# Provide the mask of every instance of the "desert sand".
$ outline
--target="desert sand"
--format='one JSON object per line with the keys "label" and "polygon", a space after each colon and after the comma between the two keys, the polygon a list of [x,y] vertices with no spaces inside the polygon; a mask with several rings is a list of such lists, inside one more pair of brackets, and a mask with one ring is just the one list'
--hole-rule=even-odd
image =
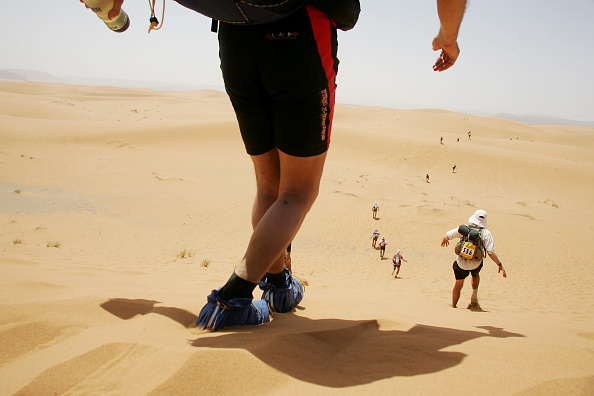
{"label": "desert sand", "polygon": [[[251,232],[250,215],[255,189],[252,166],[241,141],[231,105],[224,93],[213,91],[177,92],[0,81],[0,395],[96,394],[129,395],[395,394],[402,395],[594,395],[594,127],[539,126],[432,109],[405,110],[337,105],[331,145],[319,196],[293,244],[293,273],[308,284],[301,304],[292,313],[278,314],[266,325],[228,328],[215,332],[198,332],[193,323],[211,290],[222,285],[242,257]],[[440,247],[445,232],[466,222],[476,209],[486,210],[496,250],[508,273],[505,280],[490,259],[485,261],[478,295],[483,312],[466,310],[472,290],[468,278],[458,308],[451,308],[453,246]],[[371,233],[376,227],[388,240],[387,259],[399,249],[407,260],[395,280],[390,259],[380,260],[379,252],[371,247]],[[372,218],[371,206],[376,200],[380,207],[378,221]]]}

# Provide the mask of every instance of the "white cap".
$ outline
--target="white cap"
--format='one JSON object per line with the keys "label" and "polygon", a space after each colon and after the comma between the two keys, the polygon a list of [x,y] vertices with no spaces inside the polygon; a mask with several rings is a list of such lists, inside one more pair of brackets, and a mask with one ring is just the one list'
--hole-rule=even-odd
{"label": "white cap", "polygon": [[469,222],[477,225],[481,227],[485,228],[487,223],[487,212],[483,210],[477,210],[468,220]]}

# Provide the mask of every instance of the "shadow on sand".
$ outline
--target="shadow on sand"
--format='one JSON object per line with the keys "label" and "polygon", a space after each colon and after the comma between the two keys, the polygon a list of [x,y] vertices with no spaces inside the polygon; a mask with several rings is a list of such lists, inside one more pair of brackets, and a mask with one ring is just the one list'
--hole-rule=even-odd
{"label": "shadow on sand", "polygon": [[[416,325],[408,330],[380,330],[380,325],[377,320],[357,321],[334,319],[313,320],[301,317],[293,316],[290,331],[280,332],[274,328],[274,322],[257,330],[259,336],[268,338],[267,342],[249,342],[255,336],[251,330],[224,334],[218,337],[198,338],[190,343],[194,346],[220,349],[235,348],[243,348],[270,366],[300,380],[324,386],[340,388],[361,385],[388,378],[400,376],[412,376],[433,373],[450,368],[460,363],[467,356],[461,352],[441,351],[445,348],[482,337],[506,338],[511,337],[524,337],[520,334],[512,333],[493,327],[480,327],[484,331],[468,331],[423,325]],[[307,361],[307,366],[297,363]]]}
{"label": "shadow on sand", "polygon": [[117,298],[110,299],[100,305],[104,309],[110,313],[124,320],[128,320],[133,318],[138,315],[157,314],[167,317],[187,328],[191,327],[197,321],[197,315],[182,309],[171,307],[166,307],[154,306],[160,301],[141,299],[132,299]]}
{"label": "shadow on sand", "polygon": [[[340,388],[360,385],[397,376],[412,376],[433,373],[450,368],[460,363],[467,355],[463,353],[443,350],[449,347],[483,337],[505,338],[512,337],[525,337],[521,334],[508,332],[500,328],[489,326],[477,326],[481,331],[470,331],[418,324],[407,330],[391,329],[390,321],[364,320],[324,319],[314,320],[290,314],[278,314],[272,322],[260,327],[251,326],[226,328],[208,336],[201,336],[189,342],[192,347],[224,350],[241,349],[246,350],[269,366],[299,380],[323,386]],[[196,315],[182,309],[170,307],[156,307],[157,301],[151,300],[111,299],[101,305],[105,310],[127,321],[137,315],[156,314],[163,315],[188,328],[193,326]]]}

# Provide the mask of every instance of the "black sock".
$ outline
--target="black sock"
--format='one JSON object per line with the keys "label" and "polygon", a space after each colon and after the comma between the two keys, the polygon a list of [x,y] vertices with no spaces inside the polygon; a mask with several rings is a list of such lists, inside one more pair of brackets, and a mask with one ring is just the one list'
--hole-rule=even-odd
{"label": "black sock", "polygon": [[258,285],[238,277],[234,272],[227,282],[219,291],[218,296],[223,299],[228,301],[233,298],[253,298],[252,293],[255,288]]}
{"label": "black sock", "polygon": [[285,270],[283,269],[284,270],[279,273],[275,274],[268,273],[266,274],[268,283],[271,283],[277,287],[281,287],[284,285],[286,278],[285,274]]}

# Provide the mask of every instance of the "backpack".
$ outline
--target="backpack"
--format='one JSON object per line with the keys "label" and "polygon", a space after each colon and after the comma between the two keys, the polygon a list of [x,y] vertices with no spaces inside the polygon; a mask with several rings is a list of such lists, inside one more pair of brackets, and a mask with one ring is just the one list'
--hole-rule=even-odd
{"label": "backpack", "polygon": [[347,31],[353,28],[357,22],[360,11],[360,5],[359,0],[174,0],[179,4],[213,19],[213,32],[217,21],[234,24],[262,24],[276,21],[295,12],[307,3],[326,13],[336,22],[337,28]]}
{"label": "backpack", "polygon": [[462,235],[459,241],[454,248],[456,254],[466,259],[476,261],[482,261],[486,253],[482,237],[482,228],[474,225],[462,225],[458,228],[458,232]]}

